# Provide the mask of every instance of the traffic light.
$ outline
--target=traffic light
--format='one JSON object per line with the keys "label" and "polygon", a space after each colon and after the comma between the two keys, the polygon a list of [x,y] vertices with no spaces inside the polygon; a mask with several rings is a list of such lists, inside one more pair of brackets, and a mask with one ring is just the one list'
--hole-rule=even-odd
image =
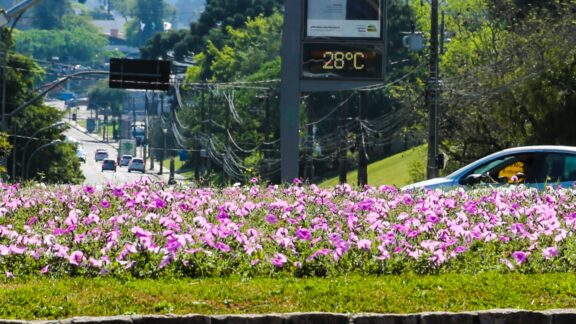
{"label": "traffic light", "polygon": [[75,113],[72,114],[72,119],[73,121],[77,121],[77,114]]}

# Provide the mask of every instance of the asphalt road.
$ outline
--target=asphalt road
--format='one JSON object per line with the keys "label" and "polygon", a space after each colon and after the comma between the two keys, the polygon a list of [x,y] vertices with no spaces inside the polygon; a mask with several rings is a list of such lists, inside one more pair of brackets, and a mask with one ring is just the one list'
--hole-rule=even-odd
{"label": "asphalt road", "polygon": [[134,172],[128,173],[127,167],[117,167],[117,172],[109,171],[101,171],[102,162],[96,162],[94,158],[96,150],[101,148],[107,150],[111,159],[116,159],[117,145],[116,143],[109,143],[103,142],[88,134],[78,129],[71,127],[66,134],[77,140],[84,148],[87,154],[87,159],[85,163],[82,163],[81,168],[86,179],[84,184],[94,185],[96,186],[109,184],[117,185],[138,180],[144,177],[156,179],[156,174],[154,174],[146,168],[147,173],[143,174],[138,172]]}
{"label": "asphalt road", "polygon": [[[118,145],[114,142],[104,142],[97,135],[85,133],[85,129],[78,126],[68,118],[69,114],[65,116],[65,121],[71,125],[70,129],[65,133],[70,137],[74,138],[84,149],[87,155],[86,162],[81,164],[81,169],[85,177],[84,184],[98,186],[109,184],[116,185],[136,181],[144,177],[153,180],[158,180],[160,176],[156,174],[158,167],[154,170],[150,170],[147,164],[145,174],[138,172],[128,173],[127,168],[118,166],[116,172],[110,171],[101,171],[102,162],[96,162],[94,158],[96,150],[101,148],[107,150],[109,154],[109,158],[116,159]],[[85,106],[81,106],[74,110],[78,113],[79,120],[90,116],[92,112],[87,110]],[[63,101],[49,101],[45,103],[53,106],[70,113],[71,111],[66,108]],[[137,150],[137,155],[141,155],[141,150]]]}

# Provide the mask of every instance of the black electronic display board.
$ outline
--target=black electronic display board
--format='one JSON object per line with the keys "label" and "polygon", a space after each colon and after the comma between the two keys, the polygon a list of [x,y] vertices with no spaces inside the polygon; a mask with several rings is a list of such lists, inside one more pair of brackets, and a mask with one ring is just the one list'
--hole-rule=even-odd
{"label": "black electronic display board", "polygon": [[383,78],[382,59],[382,53],[378,46],[371,44],[344,44],[322,43],[303,43],[303,51],[302,78],[323,79],[327,80],[332,79],[375,79],[379,80]]}
{"label": "black electronic display board", "polygon": [[171,61],[154,60],[128,59],[110,58],[110,65],[109,88],[134,89],[161,90],[167,91],[170,87],[170,77]]}

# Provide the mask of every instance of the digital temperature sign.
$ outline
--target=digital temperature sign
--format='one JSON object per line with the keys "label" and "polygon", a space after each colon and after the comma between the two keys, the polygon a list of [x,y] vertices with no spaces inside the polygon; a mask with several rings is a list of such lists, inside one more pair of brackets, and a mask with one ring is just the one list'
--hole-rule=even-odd
{"label": "digital temperature sign", "polygon": [[375,44],[338,44],[316,43],[303,43],[302,78],[325,79],[382,79],[382,54]]}

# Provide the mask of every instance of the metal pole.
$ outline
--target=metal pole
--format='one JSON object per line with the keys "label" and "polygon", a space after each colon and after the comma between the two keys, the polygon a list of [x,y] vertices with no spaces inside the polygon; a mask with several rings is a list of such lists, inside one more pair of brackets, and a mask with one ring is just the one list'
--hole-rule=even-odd
{"label": "metal pole", "polygon": [[344,185],[347,181],[347,142],[345,124],[347,120],[348,116],[348,112],[349,100],[340,108],[340,116],[339,129],[341,141],[338,152],[339,158],[339,183]]}
{"label": "metal pole", "polygon": [[15,182],[16,176],[16,156],[17,138],[18,137],[14,136],[13,143],[14,147],[12,149],[12,182]]}
{"label": "metal pole", "polygon": [[[200,137],[197,130],[196,132],[194,142],[196,150],[195,149],[194,156],[195,163],[194,170],[194,176],[196,182],[200,181],[201,163],[201,152],[202,146],[200,141]],[[205,117],[205,104],[204,87],[202,87],[200,93],[201,97],[200,114],[200,123],[201,127],[200,128],[203,135],[205,132],[205,125],[204,121]]]}
{"label": "metal pole", "polygon": [[314,146],[313,139],[314,126],[312,123],[313,116],[311,107],[312,105],[311,100],[312,102],[311,96],[308,96],[306,100],[307,111],[308,115],[308,119],[307,136],[305,152],[306,152],[305,159],[305,169],[304,171],[305,177],[310,183],[314,176],[313,151],[313,144]]}
{"label": "metal pole", "polygon": [[171,152],[170,163],[169,177],[168,184],[175,184],[175,158],[173,154],[173,152]]}
{"label": "metal pole", "polygon": [[209,177],[211,173],[211,159],[210,154],[212,142],[212,116],[214,100],[212,92],[209,93],[208,104],[208,120],[207,131],[208,143],[205,148],[207,156],[206,157],[206,173],[207,177]]}
{"label": "metal pole", "polygon": [[303,1],[299,0],[291,0],[284,3],[284,19],[283,34],[281,54],[282,59],[281,76],[280,117],[281,159],[281,177],[283,182],[290,182],[299,176],[299,122],[300,100],[301,91],[300,86],[300,69],[299,69],[301,57],[300,47],[302,23]]}
{"label": "metal pole", "polygon": [[2,74],[2,94],[1,113],[2,117],[1,124],[1,132],[7,132],[6,115],[6,90],[7,68],[8,52],[7,37],[4,37],[5,35],[8,36],[8,34],[4,32],[4,28],[2,28],[1,34],[1,38],[3,50]]}
{"label": "metal pole", "polygon": [[227,105],[225,105],[226,112],[225,113],[225,125],[226,131],[224,144],[225,146],[225,152],[223,157],[222,170],[222,185],[225,186],[227,185],[227,181],[226,166],[228,159],[229,154],[228,153],[231,149],[229,146],[229,141],[230,119],[230,107]]}
{"label": "metal pole", "polygon": [[438,168],[437,164],[438,148],[438,84],[439,80],[438,61],[438,0],[432,0],[431,5],[431,36],[430,45],[429,78],[426,84],[426,94],[425,98],[429,113],[429,126],[427,166],[427,178],[429,179],[438,177]]}
{"label": "metal pole", "polygon": [[264,161],[264,173],[269,180],[271,180],[270,173],[270,153],[271,149],[270,140],[270,96],[272,96],[272,93],[267,93],[267,91],[264,95],[265,114],[264,135],[263,155]]}
{"label": "metal pole", "polygon": [[158,174],[161,175],[163,174],[163,163],[165,158],[166,150],[166,133],[163,128],[162,130],[163,138],[163,147],[161,152],[160,167]]}
{"label": "metal pole", "polygon": [[366,142],[364,128],[363,124],[365,111],[367,106],[368,96],[366,91],[360,91],[360,101],[358,107],[358,117],[359,129],[357,141],[358,145],[358,186],[363,187],[368,184],[368,180],[367,169],[368,162],[366,149]]}

